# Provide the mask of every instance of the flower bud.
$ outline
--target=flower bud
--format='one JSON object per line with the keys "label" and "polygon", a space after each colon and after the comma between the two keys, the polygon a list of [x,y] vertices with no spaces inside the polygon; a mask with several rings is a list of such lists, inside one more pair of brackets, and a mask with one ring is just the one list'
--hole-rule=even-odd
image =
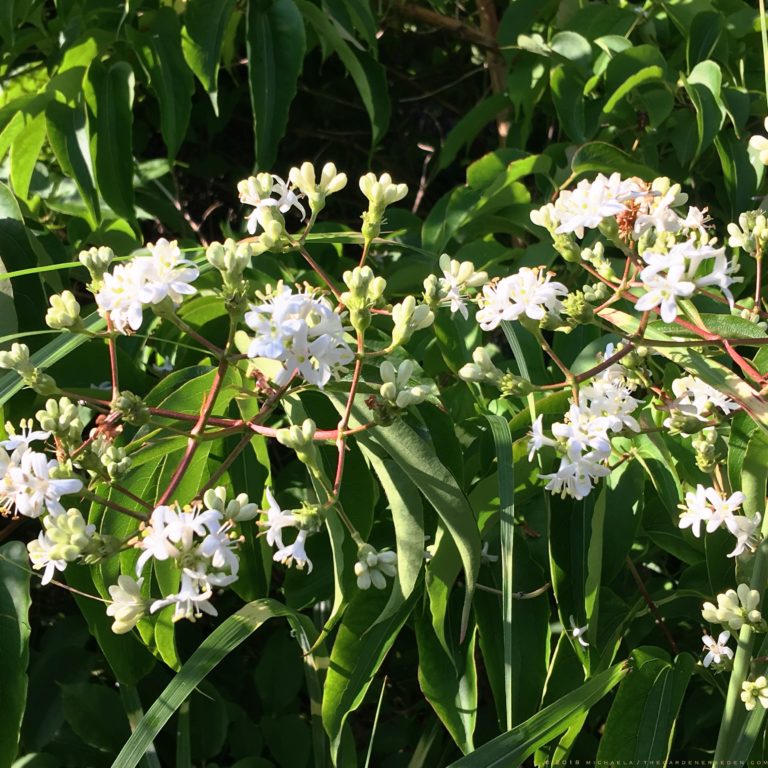
{"label": "flower bud", "polygon": [[370,544],[363,544],[358,550],[358,560],[355,564],[354,571],[357,578],[357,586],[362,590],[367,590],[372,586],[380,590],[386,587],[386,576],[393,578],[397,575],[397,556],[395,552],[385,551],[377,552]]}
{"label": "flower bud", "polygon": [[434,322],[434,314],[426,304],[417,305],[414,297],[409,295],[400,303],[395,305],[392,310],[392,317],[394,324],[391,348],[396,347],[408,341],[414,332],[427,327]]}
{"label": "flower bud", "polygon": [[490,356],[484,347],[478,347],[473,352],[473,363],[466,363],[458,372],[459,377],[465,381],[484,382],[499,385],[503,376],[503,372],[492,363]]}
{"label": "flower bud", "polygon": [[323,167],[319,183],[316,182],[316,176],[314,166],[308,162],[304,162],[300,167],[291,169],[289,173],[289,181],[307,197],[312,212],[316,215],[324,208],[326,197],[343,189],[347,183],[347,174],[337,172],[336,166],[332,163],[326,163]]}
{"label": "flower bud", "polygon": [[82,328],[82,320],[80,314],[80,306],[73,294],[69,291],[65,291],[61,294],[55,294],[50,297],[50,307],[47,312],[45,317],[45,321],[48,326],[55,330],[61,330],[65,329],[74,331]]}
{"label": "flower bud", "polygon": [[114,253],[111,248],[102,246],[102,247],[93,247],[87,250],[81,251],[78,257],[79,261],[87,268],[91,276],[92,282],[91,289],[98,289],[105,273],[114,259]]}
{"label": "flower bud", "polygon": [[85,426],[79,415],[77,406],[68,398],[63,397],[57,400],[52,398],[46,401],[45,408],[37,411],[35,417],[43,430],[52,434],[66,443],[78,440],[81,436]]}
{"label": "flower bud", "polygon": [[386,207],[404,198],[408,191],[407,184],[394,184],[391,177],[388,173],[384,173],[377,179],[374,173],[369,173],[360,178],[359,183],[360,189],[369,201],[368,211],[363,214],[363,222],[362,233],[367,242],[378,236]]}
{"label": "flower bud", "polygon": [[277,430],[276,437],[279,443],[295,451],[298,459],[308,467],[313,474],[319,473],[319,455],[314,440],[316,428],[315,421],[306,418],[301,426],[295,425]]}

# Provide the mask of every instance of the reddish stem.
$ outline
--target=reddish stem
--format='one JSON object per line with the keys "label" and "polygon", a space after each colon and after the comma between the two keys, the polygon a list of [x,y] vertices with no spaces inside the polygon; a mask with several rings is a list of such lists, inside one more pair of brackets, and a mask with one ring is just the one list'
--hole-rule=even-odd
{"label": "reddish stem", "polygon": [[119,384],[117,363],[116,356],[116,342],[113,335],[114,331],[110,315],[107,312],[106,319],[107,327],[109,334],[107,341],[109,350],[112,388],[112,396],[113,402],[116,401],[119,395]]}
{"label": "reddish stem", "polygon": [[362,333],[358,332],[357,337],[357,348],[358,356],[356,360],[351,384],[349,394],[342,419],[339,423],[337,431],[338,435],[337,439],[338,453],[337,469],[332,492],[333,498],[338,498],[344,470],[346,447],[346,433],[360,377],[362,366],[362,357],[364,342]]}
{"label": "reddish stem", "polygon": [[165,505],[171,497],[181,481],[198,447],[197,436],[204,431],[209,419],[217,397],[222,386],[227,363],[226,357],[222,357],[215,375],[213,384],[204,402],[198,419],[191,431],[185,452],[166,489],[158,501],[158,506]]}

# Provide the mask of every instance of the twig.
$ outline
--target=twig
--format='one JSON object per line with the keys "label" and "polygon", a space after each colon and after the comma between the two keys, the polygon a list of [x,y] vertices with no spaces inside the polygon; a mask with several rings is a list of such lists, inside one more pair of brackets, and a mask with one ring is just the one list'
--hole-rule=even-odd
{"label": "twig", "polygon": [[655,624],[660,628],[674,654],[678,655],[678,647],[665,622],[664,618],[660,613],[643,582],[641,577],[636,568],[634,563],[628,555],[626,561],[631,574],[654,619]]}

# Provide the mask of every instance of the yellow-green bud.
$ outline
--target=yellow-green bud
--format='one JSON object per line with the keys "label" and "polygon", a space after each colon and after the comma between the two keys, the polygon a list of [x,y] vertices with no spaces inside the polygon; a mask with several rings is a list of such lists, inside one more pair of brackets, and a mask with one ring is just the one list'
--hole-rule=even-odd
{"label": "yellow-green bud", "polygon": [[74,331],[82,328],[82,320],[80,314],[80,306],[75,297],[70,291],[65,291],[61,294],[55,294],[50,297],[50,307],[47,312],[45,317],[45,321],[48,326],[55,330],[61,330],[65,329]]}
{"label": "yellow-green bud", "polygon": [[369,327],[371,320],[371,308],[380,302],[386,287],[386,281],[381,277],[376,277],[370,267],[364,266],[343,272],[343,280],[349,289],[341,294],[341,301],[348,309],[350,313],[350,320],[355,330],[362,333]]}
{"label": "yellow-green bud", "polygon": [[303,463],[315,474],[319,472],[319,455],[314,440],[316,428],[315,422],[310,419],[305,419],[301,426],[292,424],[289,428],[277,429],[276,438],[279,443],[295,451],[298,459]]}
{"label": "yellow-green bud", "polygon": [[102,246],[103,247],[94,247],[80,252],[78,259],[88,270],[91,276],[93,283],[93,287],[97,287],[101,282],[105,273],[114,259],[114,253],[111,248]]}
{"label": "yellow-green bud", "polygon": [[317,182],[314,166],[309,162],[305,162],[299,167],[291,168],[289,172],[289,180],[291,184],[299,189],[307,198],[310,208],[315,215],[324,208],[326,197],[343,189],[347,183],[347,174],[337,172],[336,166],[332,163],[326,163],[322,168],[320,181]]}
{"label": "yellow-green bud", "polygon": [[392,348],[396,347],[408,341],[415,331],[425,328],[432,324],[434,320],[434,314],[427,304],[417,305],[414,297],[409,295],[400,303],[395,305],[392,310],[392,317],[394,324],[392,336]]}
{"label": "yellow-green bud", "polygon": [[533,390],[531,383],[522,378],[510,373],[506,373],[502,377],[499,383],[500,388],[502,393],[507,396],[525,396],[531,393]]}
{"label": "yellow-green bud", "polygon": [[573,321],[573,325],[589,323],[594,317],[594,309],[587,301],[583,292],[579,291],[574,291],[566,296],[562,301],[563,309],[563,313]]}
{"label": "yellow-green bud", "polygon": [[5,369],[12,370],[22,376],[30,374],[34,371],[34,367],[31,362],[29,348],[24,344],[14,343],[9,351],[0,351],[0,369]]}
{"label": "yellow-green bud", "polygon": [[43,430],[49,432],[65,442],[76,440],[80,438],[84,429],[84,424],[79,415],[77,406],[68,398],[64,397],[57,400],[52,398],[46,401],[45,408],[37,411],[35,417]]}

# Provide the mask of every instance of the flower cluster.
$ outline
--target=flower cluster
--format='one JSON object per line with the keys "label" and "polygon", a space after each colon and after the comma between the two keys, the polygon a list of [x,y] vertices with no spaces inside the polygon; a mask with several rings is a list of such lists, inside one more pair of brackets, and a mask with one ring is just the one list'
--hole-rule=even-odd
{"label": "flower cluster", "polygon": [[684,504],[680,505],[683,510],[679,520],[680,529],[690,528],[696,538],[701,536],[701,525],[704,524],[707,534],[724,527],[737,538],[736,548],[727,556],[734,557],[740,555],[746,550],[753,552],[759,540],[760,513],[756,513],[753,517],[733,514],[744,504],[745,497],[743,493],[737,492],[728,497],[711,487],[706,488],[698,483],[695,491],[686,493]]}
{"label": "flower cluster", "polygon": [[551,282],[552,274],[541,268],[532,269],[527,267],[496,282],[485,285],[478,301],[480,308],[476,315],[476,319],[482,329],[487,331],[497,328],[500,322],[517,320],[522,317],[535,322],[539,322],[549,315],[557,317],[562,309],[560,298],[567,294],[567,288],[560,282]]}
{"label": "flower cluster", "polygon": [[32,430],[30,426],[0,443],[0,505],[7,510],[27,517],[38,518],[45,512],[52,516],[65,515],[65,509],[61,502],[61,496],[79,492],[83,486],[81,479],[66,476],[64,467],[55,459],[49,459],[46,454],[32,449],[30,443],[48,440],[50,432]]}
{"label": "flower cluster", "polygon": [[136,565],[137,576],[141,574],[148,562],[174,560],[181,573],[179,591],[151,603],[150,612],[155,612],[166,606],[175,605],[173,621],[184,618],[193,620],[205,613],[217,616],[217,612],[210,602],[215,587],[224,587],[234,582],[238,577],[239,561],[235,551],[238,542],[231,534],[231,521],[226,519],[220,510],[198,507],[181,509],[163,505],[154,509],[139,544],[142,551]]}
{"label": "flower cluster", "polygon": [[[533,424],[529,448],[529,461],[544,446],[555,448],[561,458],[557,472],[539,475],[547,481],[546,490],[580,500],[589,494],[596,480],[611,473],[606,463],[611,454],[611,435],[627,429],[635,433],[641,428],[632,414],[640,403],[631,395],[632,389],[620,364],[614,364],[597,375],[588,385],[581,387],[577,403],[572,401],[563,422],[556,422],[551,426],[552,437],[545,436],[543,429],[543,416],[539,415]],[[606,356],[611,356],[613,347],[606,349]]]}
{"label": "flower cluster", "polygon": [[112,272],[104,272],[99,289],[94,294],[97,305],[101,314],[109,317],[115,330],[122,334],[127,334],[140,328],[143,318],[143,309],[148,306],[156,307],[168,300],[173,307],[178,307],[185,296],[193,295],[197,289],[190,284],[199,277],[199,269],[191,261],[184,259],[176,241],[170,242],[161,237],[156,244],[147,244],[150,255],[137,257],[126,263],[115,266]]}
{"label": "flower cluster", "polygon": [[[306,540],[313,527],[311,523],[302,527],[302,523],[307,523],[301,517],[292,511],[283,511],[272,494],[268,487],[265,491],[269,506],[264,512],[267,518],[259,523],[265,530],[266,539],[269,546],[277,547],[272,560],[288,565],[295,564],[297,568],[302,569],[307,565],[307,572],[311,573],[313,565],[306,553],[305,546]],[[283,541],[283,531],[287,528],[298,528],[297,533],[293,542],[287,545]]]}
{"label": "flower cluster", "polygon": [[761,595],[757,590],[751,589],[746,583],[738,584],[737,590],[730,589],[723,593],[717,595],[717,606],[710,602],[704,602],[702,610],[702,616],[705,621],[721,624],[728,627],[732,630],[738,630],[746,624],[760,631],[765,631],[766,624],[759,609],[761,601]]}
{"label": "flower cluster", "polygon": [[245,313],[245,322],[254,333],[247,351],[248,358],[267,358],[281,362],[281,369],[275,379],[278,385],[285,385],[297,371],[307,382],[322,387],[344,366],[350,363],[355,356],[344,338],[344,329],[341,318],[333,309],[327,300],[310,292],[292,292],[289,287],[279,284],[274,292],[267,295],[262,304],[252,304],[249,312]]}

